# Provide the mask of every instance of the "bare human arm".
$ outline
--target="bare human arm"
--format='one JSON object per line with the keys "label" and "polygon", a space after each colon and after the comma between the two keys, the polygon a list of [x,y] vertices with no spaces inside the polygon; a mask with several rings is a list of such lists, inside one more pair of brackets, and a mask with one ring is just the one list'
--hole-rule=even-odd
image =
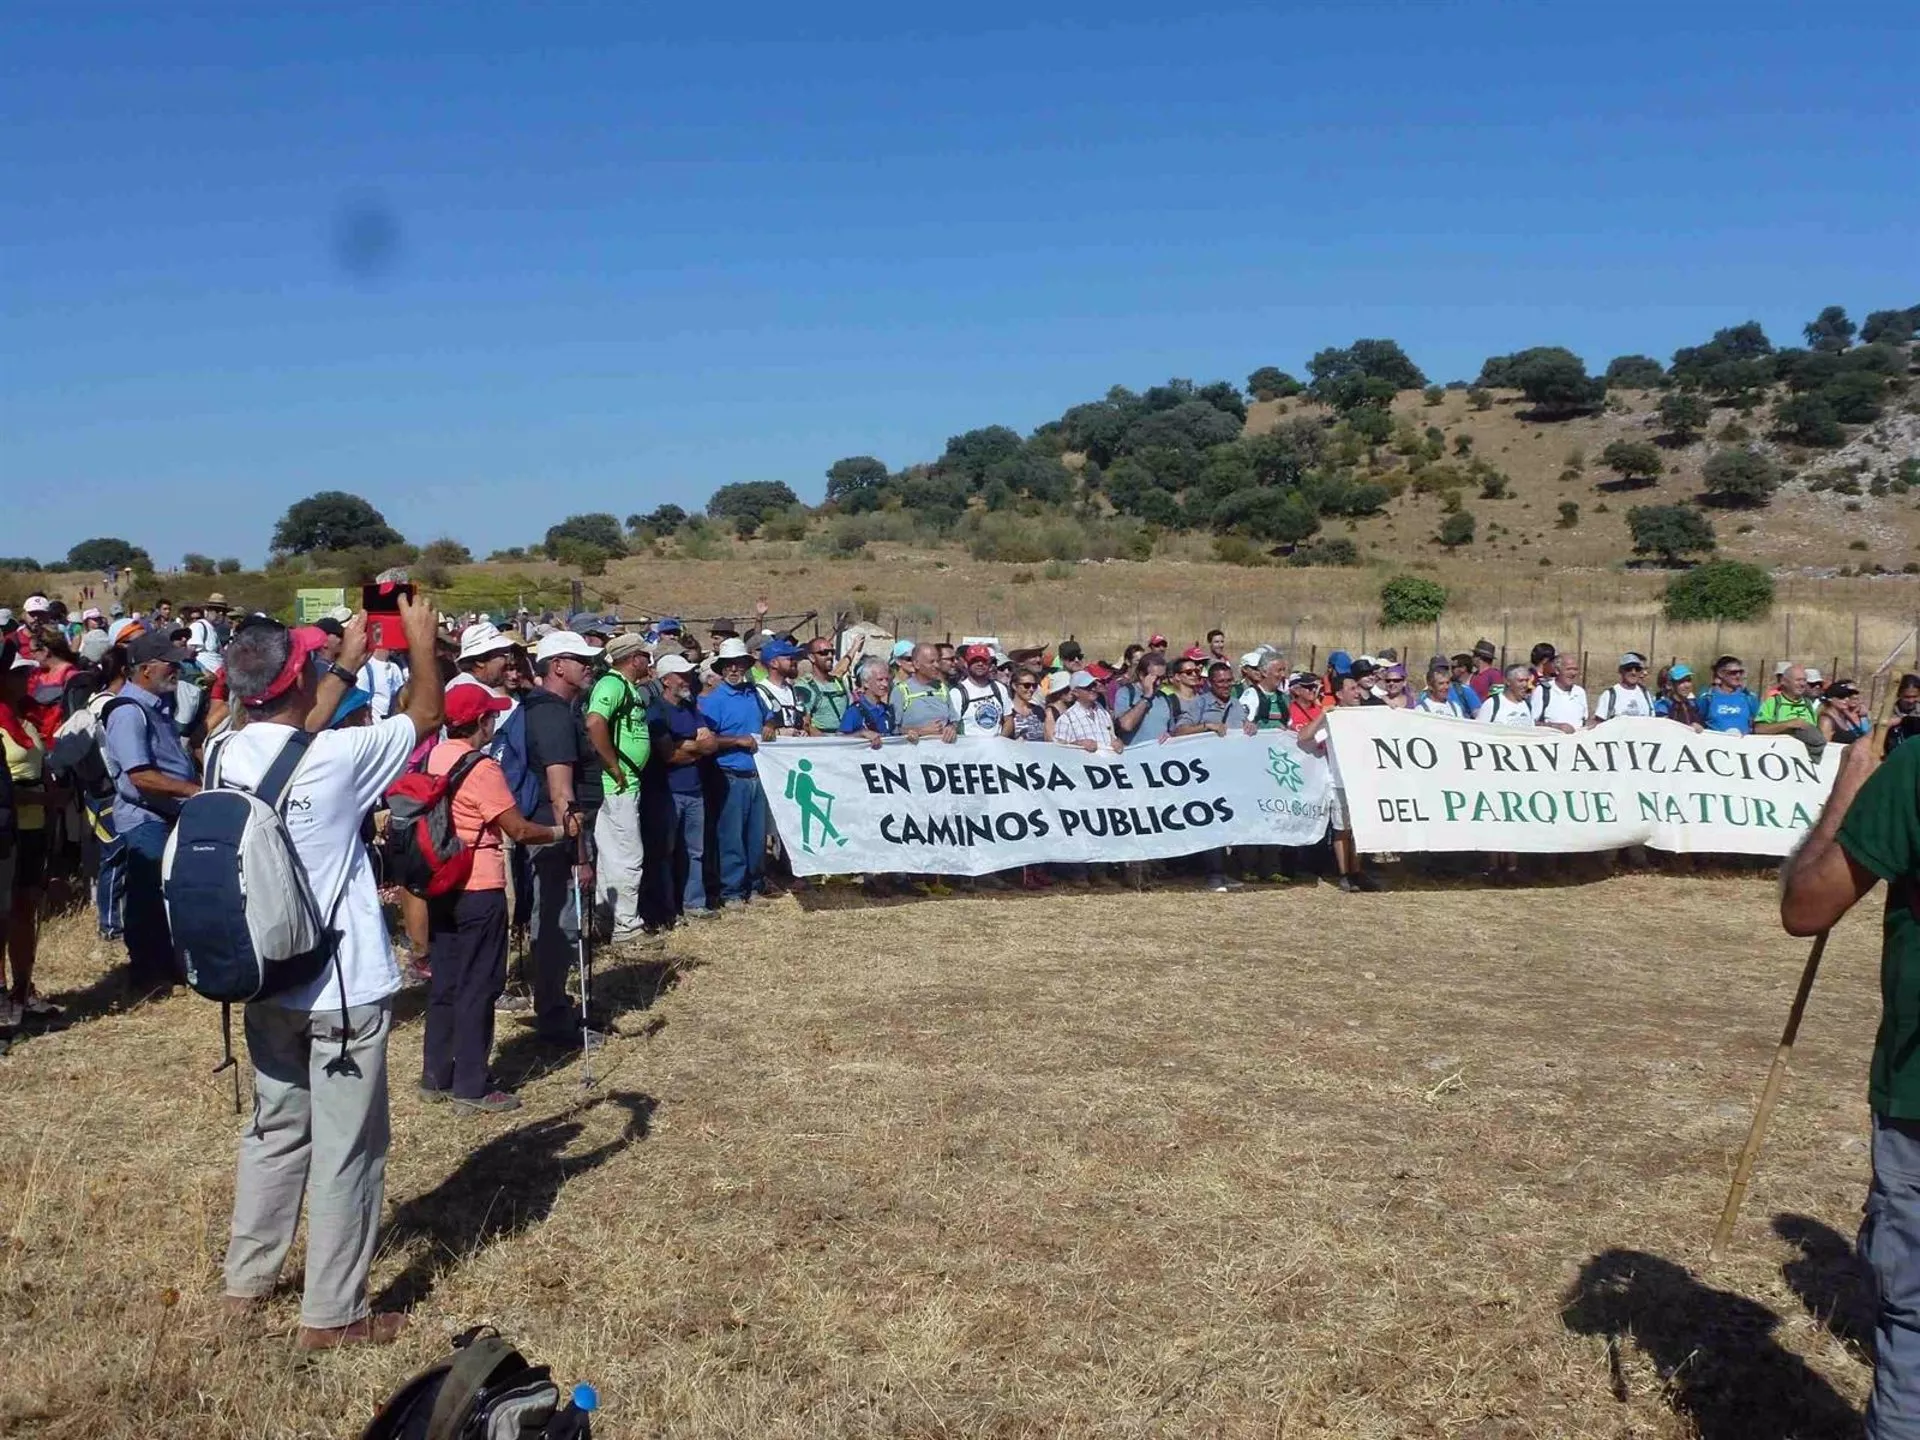
{"label": "bare human arm", "polygon": [[1820,820],[1783,871],[1780,904],[1781,922],[1789,935],[1811,936],[1831,927],[1878,883],[1878,878],[1848,855],[1837,839],[1838,831],[1858,792],[1878,763],[1870,745],[1858,743],[1848,747]]}

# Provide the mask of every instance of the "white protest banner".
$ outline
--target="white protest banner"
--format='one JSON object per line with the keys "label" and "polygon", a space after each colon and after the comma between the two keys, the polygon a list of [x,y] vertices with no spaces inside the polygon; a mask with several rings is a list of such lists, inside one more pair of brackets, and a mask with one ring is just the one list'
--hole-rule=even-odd
{"label": "white protest banner", "polygon": [[1303,845],[1318,841],[1326,827],[1329,774],[1325,760],[1300,750],[1288,732],[1196,736],[1138,747],[1121,755],[993,737],[964,737],[953,742],[888,740],[877,750],[858,740],[783,740],[762,744],[755,758],[773,818],[797,875],[859,872],[987,874],[1026,864],[1131,861],[1176,856],[1224,845]]}
{"label": "white protest banner", "polygon": [[1829,745],[1818,764],[1794,738],[1703,732],[1658,718],[1620,718],[1574,734],[1453,719],[1382,707],[1343,707],[1333,712],[1330,732],[1335,772],[1344,790],[1357,848],[1363,852],[1482,851],[1565,853],[1643,844],[1667,851],[1785,856],[1817,821],[1838,766],[1839,749]]}

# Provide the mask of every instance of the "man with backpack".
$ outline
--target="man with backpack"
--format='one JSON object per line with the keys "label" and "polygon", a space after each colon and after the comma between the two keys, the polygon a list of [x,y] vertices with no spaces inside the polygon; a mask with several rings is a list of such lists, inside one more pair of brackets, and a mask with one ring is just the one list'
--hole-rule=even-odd
{"label": "man with backpack", "polygon": [[603,797],[594,822],[596,907],[609,917],[612,943],[617,946],[638,941],[644,936],[641,911],[644,857],[640,807],[643,774],[651,752],[646,684],[652,661],[643,637],[636,632],[615,635],[601,652],[609,669],[593,683],[584,707],[585,733],[600,762]]}
{"label": "man with backpack", "polygon": [[[407,1323],[403,1314],[370,1314],[365,1287],[382,1211],[389,1139],[387,1053],[393,996],[401,984],[362,831],[363,820],[405,769],[416,746],[442,726],[442,692],[432,683],[412,686],[405,711],[375,725],[307,733],[314,712],[335,706],[356,681],[368,650],[364,615],[344,625],[336,661],[317,664],[326,636],[316,628],[291,629],[258,617],[236,628],[225,657],[230,693],[247,711],[248,723],[210,746],[207,791],[184,810],[181,824],[210,841],[216,803],[235,813],[225,793],[238,788],[274,815],[321,934],[324,963],[307,978],[264,975],[261,996],[245,1005],[245,1040],[254,1072],[255,1110],[241,1141],[225,1286],[229,1310],[244,1316],[275,1287],[306,1200],[308,1227],[300,1348],[391,1342]],[[427,597],[400,597],[399,610],[414,675],[434,674],[434,609]],[[189,966],[212,967],[233,925],[200,927],[175,904],[176,925]],[[169,900],[221,877],[189,873],[198,856],[175,855],[169,873]],[[251,929],[255,905],[287,907],[288,895],[257,895],[249,888],[242,903]]]}
{"label": "man with backpack", "polygon": [[166,845],[183,802],[199,792],[198,771],[173,722],[172,701],[182,667],[192,655],[163,632],[140,633],[127,647],[127,676],[116,700],[102,708],[103,749],[115,789],[111,823],[122,847],[124,873],[123,932],[128,954],[130,994],[138,996],[172,987],[178,977],[162,887],[162,863]]}
{"label": "man with backpack", "polygon": [[1164,651],[1149,648],[1138,657],[1135,678],[1116,688],[1113,709],[1116,733],[1128,746],[1157,742],[1171,730],[1178,717],[1179,701],[1163,693],[1161,684],[1168,666]]}
{"label": "man with backpack", "polygon": [[994,676],[994,655],[990,645],[976,643],[963,646],[959,654],[966,668],[965,673],[948,691],[952,718],[959,733],[982,736],[1011,735],[1012,696],[1006,686]]}
{"label": "man with backpack", "polygon": [[536,824],[553,826],[576,838],[562,843],[527,847],[531,899],[530,934],[534,1009],[538,1035],[549,1044],[576,1049],[598,1044],[600,1037],[585,1027],[569,1000],[565,984],[584,923],[574,904],[573,885],[577,877],[584,894],[592,889],[594,868],[579,856],[578,836],[593,829],[586,791],[589,745],[572,703],[587,690],[598,651],[580,634],[562,629],[540,639],[532,658],[536,682],[502,727],[501,764],[521,813]]}

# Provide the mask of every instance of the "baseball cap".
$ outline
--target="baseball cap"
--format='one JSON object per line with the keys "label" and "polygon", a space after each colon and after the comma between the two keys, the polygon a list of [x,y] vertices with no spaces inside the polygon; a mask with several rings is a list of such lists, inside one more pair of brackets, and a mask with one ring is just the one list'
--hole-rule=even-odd
{"label": "baseball cap", "polygon": [[1287,682],[1289,687],[1311,686],[1317,684],[1317,677],[1306,671],[1294,671],[1288,677]]}
{"label": "baseball cap", "polygon": [[[370,693],[355,686],[348,689],[342,697],[328,723],[328,728],[337,728],[345,721],[361,709],[370,707],[371,701]],[[469,685],[461,688],[477,690],[481,687]]]}
{"label": "baseball cap", "polygon": [[1257,650],[1248,652],[1242,655],[1238,663],[1241,668],[1259,668],[1264,662],[1266,658],[1265,652]]}
{"label": "baseball cap", "polygon": [[1805,677],[1808,683],[1817,684],[1822,683],[1823,679],[1822,672],[1818,669],[1814,667],[1807,667],[1805,670]]}
{"label": "baseball cap", "polygon": [[1116,672],[1113,668],[1101,662],[1093,662],[1087,665],[1085,673],[1092,675],[1096,680],[1103,682],[1112,678]]}
{"label": "baseball cap", "polygon": [[961,647],[959,653],[961,658],[969,663],[977,659],[992,661],[993,657],[993,652],[990,646],[983,644],[971,644]]}
{"label": "baseball cap", "polygon": [[608,635],[610,630],[604,617],[590,612],[576,612],[568,617],[567,628],[577,634],[593,634]]}
{"label": "baseball cap", "polygon": [[683,628],[679,618],[668,616],[660,619],[655,625],[655,633],[661,635],[680,634]]}
{"label": "baseball cap", "polygon": [[310,627],[318,630],[329,637],[337,639],[344,638],[344,628],[341,621],[330,614],[320,618]]}
{"label": "baseball cap", "polygon": [[140,635],[129,647],[129,659],[135,665],[164,661],[181,664],[190,662],[193,657],[192,652],[182,646],[177,645],[169,635],[157,633]]}
{"label": "baseball cap", "polygon": [[763,662],[769,662],[780,659],[799,658],[802,652],[798,646],[788,640],[776,638],[766,641],[760,648],[760,656]]}
{"label": "baseball cap", "polygon": [[915,641],[902,639],[895,642],[891,649],[891,657],[896,660],[909,657],[915,648]]}
{"label": "baseball cap", "polygon": [[1155,634],[1150,636],[1148,644],[1148,648],[1153,649],[1165,649],[1169,643],[1165,635]]}
{"label": "baseball cap", "polygon": [[1677,681],[1693,677],[1693,673],[1689,666],[1682,664],[1675,664],[1668,672],[1669,681]]}
{"label": "baseball cap", "polygon": [[22,612],[29,615],[49,611],[50,603],[46,596],[37,594],[28,596],[22,606]]}
{"label": "baseball cap", "polygon": [[458,658],[463,661],[477,659],[509,649],[514,643],[512,638],[503,633],[491,621],[480,621],[468,626],[462,631]]}
{"label": "baseball cap", "polygon": [[614,636],[608,643],[602,653],[609,663],[616,663],[631,658],[634,654],[646,652],[647,648],[644,637],[637,633],[630,632]]}
{"label": "baseball cap", "polygon": [[1328,668],[1336,674],[1344,675],[1350,673],[1353,668],[1353,662],[1349,652],[1342,650],[1335,650],[1328,655]]}
{"label": "baseball cap", "polygon": [[1045,686],[1046,694],[1050,696],[1055,695],[1068,688],[1071,681],[1067,671],[1057,670],[1049,673],[1046,679]]}
{"label": "baseball cap", "polygon": [[1097,683],[1096,678],[1088,670],[1078,670],[1071,673],[1070,682],[1073,689],[1085,689],[1094,687]]}
{"label": "baseball cap", "polygon": [[1645,668],[1647,663],[1644,656],[1636,652],[1627,652],[1621,656],[1618,667],[1621,671],[1630,668]]}
{"label": "baseball cap", "polygon": [[446,690],[444,702],[445,719],[448,724],[463,727],[477,723],[485,714],[505,712],[510,709],[512,702],[505,696],[496,694],[483,685],[464,681]]}
{"label": "baseball cap", "polygon": [[94,620],[103,618],[100,610],[96,607],[88,607],[82,611],[82,620]]}
{"label": "baseball cap", "polygon": [[663,677],[676,674],[684,675],[692,672],[695,667],[682,655],[670,653],[659,660],[655,667],[656,674]]}
{"label": "baseball cap", "polygon": [[[314,654],[321,650],[329,639],[328,634],[317,626],[301,626],[289,630],[290,650],[288,659],[282,669],[260,694],[254,695],[237,695],[243,704],[251,708],[257,708],[284,694],[296,684]],[[130,657],[138,664],[140,647],[165,638],[157,635],[143,635],[129,647]],[[229,677],[229,689],[234,688]]]}
{"label": "baseball cap", "polygon": [[544,637],[535,648],[533,658],[536,665],[567,656],[589,662],[601,653],[586,642],[583,636],[575,632],[562,630]]}

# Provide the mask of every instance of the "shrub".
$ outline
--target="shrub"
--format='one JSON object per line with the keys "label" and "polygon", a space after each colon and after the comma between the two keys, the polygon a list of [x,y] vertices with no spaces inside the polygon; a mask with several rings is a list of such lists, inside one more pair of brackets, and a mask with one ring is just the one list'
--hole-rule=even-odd
{"label": "shrub", "polygon": [[1833,407],[1824,396],[1818,393],[1809,393],[1791,397],[1779,403],[1774,410],[1775,430],[1783,438],[1805,446],[1825,448],[1842,444],[1845,434]]}
{"label": "shrub", "polygon": [[224,557],[217,562],[217,572],[221,575],[239,574],[242,570],[242,563],[238,558],[230,557]]}
{"label": "shrub", "polygon": [[1670,391],[1662,397],[1658,407],[1659,417],[1671,439],[1678,444],[1689,444],[1707,423],[1711,415],[1711,407],[1706,399],[1689,391]]}
{"label": "shrub", "polygon": [[1864,540],[1856,540],[1849,543],[1848,549],[1854,551],[1866,551],[1869,547],[1868,543]]}
{"label": "shrub", "polygon": [[1675,564],[1686,554],[1712,552],[1718,543],[1711,522],[1692,507],[1681,505],[1652,505],[1631,507],[1627,516],[1636,555],[1657,555],[1664,564]]}
{"label": "shrub", "polygon": [[1483,476],[1480,494],[1480,498],[1487,500],[1495,500],[1508,498],[1510,493],[1508,476],[1498,471],[1490,471]]}
{"label": "shrub", "polygon": [[1453,452],[1456,457],[1464,458],[1470,456],[1473,446],[1473,436],[1464,433],[1455,436],[1453,444]]}
{"label": "shrub", "polygon": [[1382,623],[1386,625],[1426,625],[1437,621],[1444,612],[1448,594],[1445,588],[1436,582],[1407,574],[1402,574],[1389,579],[1380,591]]}
{"label": "shrub", "polygon": [[212,557],[190,551],[183,558],[183,568],[187,573],[199,576],[213,576],[216,572],[216,563]]}
{"label": "shrub", "polygon": [[1313,539],[1296,547],[1288,557],[1287,564],[1294,566],[1351,567],[1361,563],[1357,547],[1352,540],[1344,537]]}
{"label": "shrub", "polygon": [[1215,558],[1223,563],[1248,567],[1262,566],[1268,563],[1266,554],[1261,548],[1243,536],[1229,534],[1216,536],[1213,542]]}
{"label": "shrub", "polygon": [[1670,580],[1664,595],[1664,611],[1667,619],[1678,622],[1711,621],[1746,621],[1766,617],[1775,598],[1772,577],[1758,566],[1732,560],[1713,560]]}
{"label": "shrub", "polygon": [[1709,503],[1730,508],[1755,507],[1765,505],[1783,480],[1779,467],[1768,457],[1752,450],[1732,448],[1718,451],[1708,459],[1702,471]]}
{"label": "shrub", "polygon": [[454,539],[444,537],[429,542],[421,551],[421,558],[423,562],[445,566],[471,564],[473,557],[468,547]]}
{"label": "shrub", "polygon": [[1423,392],[1423,399],[1426,406],[1431,407],[1439,406],[1443,402],[1445,395],[1443,387],[1436,385],[1428,385]]}
{"label": "shrub", "polygon": [[1621,483],[1628,485],[1650,484],[1661,474],[1664,466],[1658,449],[1649,443],[1631,441],[1613,441],[1601,453],[1601,462],[1616,473]]}
{"label": "shrub", "polygon": [[1444,517],[1437,533],[1438,542],[1450,549],[1471,543],[1475,535],[1477,522],[1470,511],[1458,510]]}
{"label": "shrub", "polygon": [[1558,528],[1567,529],[1573,529],[1578,525],[1580,507],[1577,502],[1569,501],[1563,501],[1558,504],[1559,518],[1557,522]]}
{"label": "shrub", "polygon": [[1493,398],[1490,392],[1485,388],[1476,386],[1470,386],[1467,391],[1467,398],[1475,411],[1484,411],[1490,409],[1493,403]]}

